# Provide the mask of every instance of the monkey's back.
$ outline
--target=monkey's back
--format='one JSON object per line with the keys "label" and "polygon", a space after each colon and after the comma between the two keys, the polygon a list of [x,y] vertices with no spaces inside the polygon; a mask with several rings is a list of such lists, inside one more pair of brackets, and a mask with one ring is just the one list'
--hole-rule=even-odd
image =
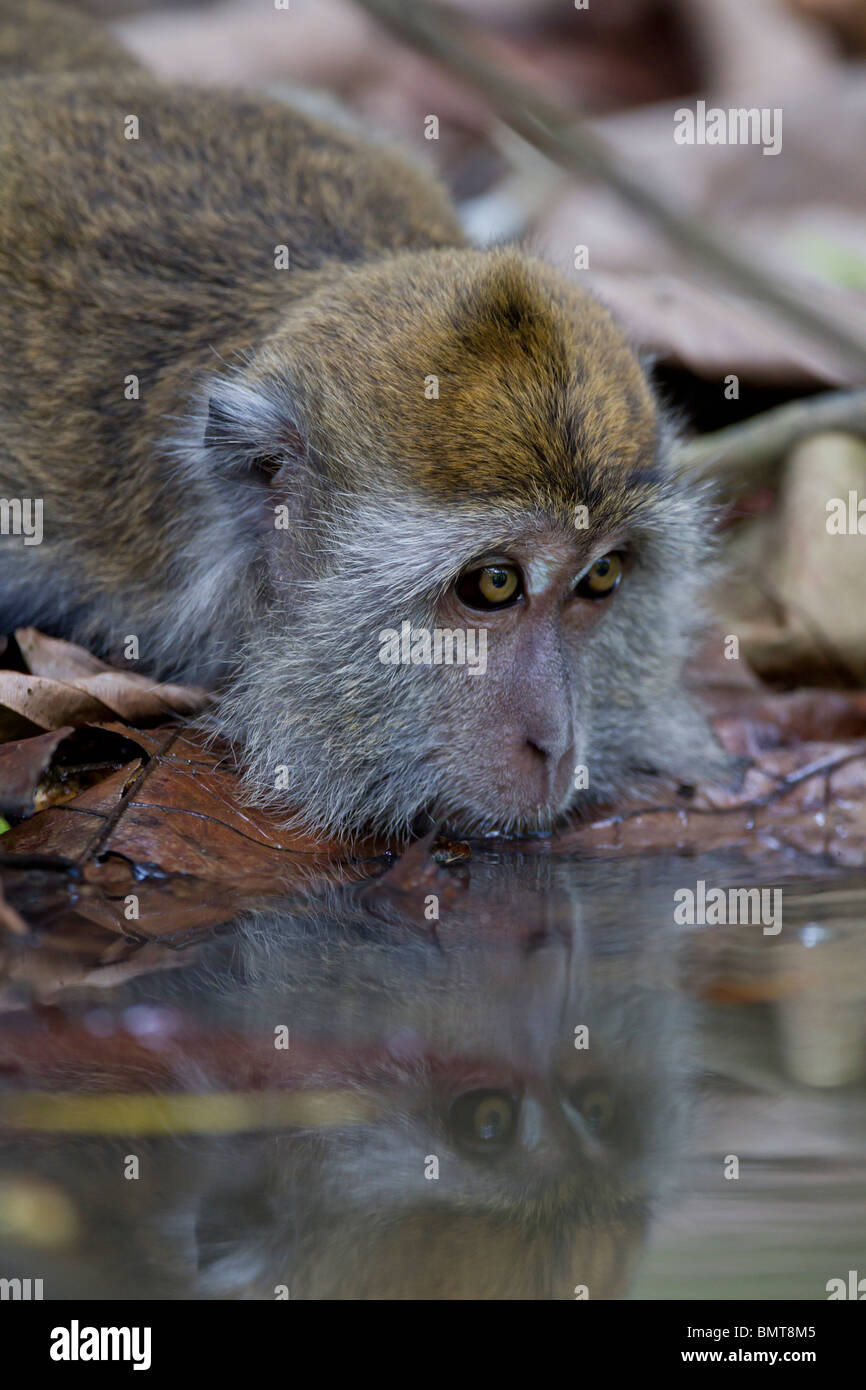
{"label": "monkey's back", "polygon": [[[139,343],[153,325],[172,328],[180,353],[197,343],[215,343],[214,330],[224,324],[242,338],[245,322],[260,332],[263,314],[277,317],[286,303],[309,291],[309,274],[410,248],[454,244],[462,239],[451,205],[436,184],[397,153],[310,118],[280,102],[159,85],[133,70],[119,79],[77,74],[0,83],[0,280],[6,301],[6,323],[24,349],[42,325],[51,340],[90,353],[94,328],[117,344],[135,326]],[[27,368],[37,368],[51,343],[41,342]],[[288,268],[281,268],[277,248],[286,247]]]}
{"label": "monkey's back", "polygon": [[0,80],[32,73],[85,72],[102,68],[116,73],[123,69],[139,69],[139,63],[112,36],[108,29],[77,10],[74,4],[62,4],[49,0],[0,0]]}
{"label": "monkey's back", "polygon": [[[399,154],[270,99],[161,85],[132,66],[113,77],[102,72],[34,76],[0,82],[0,496],[45,498],[45,543],[24,553],[0,545],[0,618],[9,621],[43,621],[60,594],[51,592],[51,574],[81,564],[82,537],[93,537],[92,575],[76,578],[78,604],[138,570],[141,582],[168,567],[164,519],[190,511],[189,485],[160,463],[159,446],[204,371],[214,371],[235,354],[251,352],[293,304],[342,267],[402,250],[460,243],[461,233],[449,201],[435,182]],[[26,590],[28,606],[36,569],[47,585],[38,612],[9,595]],[[134,375],[138,398],[129,400],[123,383]]]}

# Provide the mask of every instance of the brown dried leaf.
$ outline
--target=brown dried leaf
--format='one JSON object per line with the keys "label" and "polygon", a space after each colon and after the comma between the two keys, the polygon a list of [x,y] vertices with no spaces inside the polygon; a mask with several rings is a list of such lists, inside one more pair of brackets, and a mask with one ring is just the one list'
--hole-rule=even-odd
{"label": "brown dried leaf", "polygon": [[[722,291],[670,273],[592,271],[586,281],[641,346],[705,379],[721,381],[732,371],[745,380],[764,385],[821,385],[843,386],[853,384],[851,374],[830,355],[784,325],[777,324],[763,307]],[[866,295],[832,286],[811,287],[808,299],[840,322],[861,323],[866,316]]]}
{"label": "brown dried leaf", "polygon": [[75,644],[46,636],[31,628],[17,630],[15,637],[28,668],[28,672],[0,671],[0,710],[41,729],[54,730],[66,725],[75,726],[118,718],[131,722],[168,718],[173,714],[189,715],[203,708],[208,702],[208,693],[200,689],[157,682],[134,672],[115,670]]}
{"label": "brown dried leaf", "polygon": [[40,781],[51,763],[58,746],[73,731],[67,726],[45,734],[0,745],[0,813],[17,817],[29,815],[34,808],[34,800]]}
{"label": "brown dried leaf", "polygon": [[[251,895],[278,891],[324,874],[334,878],[363,877],[380,870],[383,846],[369,843],[353,847],[286,831],[276,816],[244,804],[234,757],[224,746],[207,747],[201,735],[169,726],[143,731],[113,725],[108,732],[123,733],[140,748],[143,762],[127,764],[68,802],[37,814],[4,834],[2,849],[11,855],[60,860],[85,878],[59,916],[70,922],[86,919],[121,935],[179,942],[229,921]],[[124,915],[125,898],[131,893],[138,899],[139,916],[131,921]],[[39,894],[32,913],[22,908],[31,920],[38,910]]]}

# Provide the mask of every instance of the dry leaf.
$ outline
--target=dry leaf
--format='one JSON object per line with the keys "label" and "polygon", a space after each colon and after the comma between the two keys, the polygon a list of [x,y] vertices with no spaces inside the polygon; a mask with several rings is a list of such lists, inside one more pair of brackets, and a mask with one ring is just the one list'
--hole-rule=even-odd
{"label": "dry leaf", "polygon": [[208,702],[208,694],[202,689],[157,682],[134,672],[113,669],[77,645],[50,637],[29,628],[17,630],[15,637],[28,668],[26,673],[9,670],[0,671],[0,709],[37,728],[55,730],[66,725],[75,726],[118,718],[131,722],[165,719],[174,714],[189,715],[202,709]]}

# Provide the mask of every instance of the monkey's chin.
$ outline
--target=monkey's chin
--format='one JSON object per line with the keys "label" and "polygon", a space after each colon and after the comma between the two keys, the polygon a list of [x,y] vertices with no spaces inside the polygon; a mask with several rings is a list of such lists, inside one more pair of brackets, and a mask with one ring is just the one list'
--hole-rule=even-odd
{"label": "monkey's chin", "polygon": [[535,806],[530,809],[517,809],[512,807],[484,810],[477,808],[451,808],[437,819],[442,833],[456,839],[510,839],[549,838],[566,819],[568,806]]}

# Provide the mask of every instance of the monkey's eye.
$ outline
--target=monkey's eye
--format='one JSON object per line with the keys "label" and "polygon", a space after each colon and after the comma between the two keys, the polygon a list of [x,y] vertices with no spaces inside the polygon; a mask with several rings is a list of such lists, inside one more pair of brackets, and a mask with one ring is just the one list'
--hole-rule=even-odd
{"label": "monkey's eye", "polygon": [[517,1117],[517,1102],[508,1092],[477,1090],[460,1095],[450,1108],[449,1119],[451,1133],[457,1146],[471,1153],[489,1155],[501,1153],[511,1144],[515,1133]]}
{"label": "monkey's eye", "polygon": [[507,564],[492,564],[482,568],[468,572],[458,579],[455,590],[461,601],[471,608],[489,610],[510,606],[520,598],[523,592],[521,572],[515,567]]}
{"label": "monkey's eye", "polygon": [[567,1102],[570,1108],[579,1115],[584,1125],[594,1134],[602,1136],[610,1129],[615,1117],[616,1110],[615,1099],[611,1093],[598,1087],[575,1087],[568,1093]]}
{"label": "monkey's eye", "polygon": [[620,584],[624,569],[622,557],[618,553],[613,552],[598,559],[577,582],[573,591],[576,596],[593,600],[608,598]]}

